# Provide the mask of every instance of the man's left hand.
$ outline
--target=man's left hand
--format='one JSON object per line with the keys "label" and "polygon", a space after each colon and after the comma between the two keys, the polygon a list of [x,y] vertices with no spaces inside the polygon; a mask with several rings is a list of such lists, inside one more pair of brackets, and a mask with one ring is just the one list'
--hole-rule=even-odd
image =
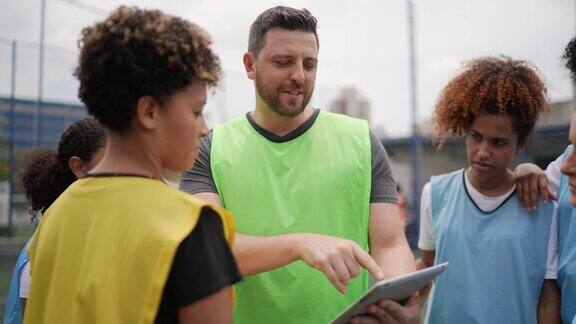
{"label": "man's left hand", "polygon": [[419,301],[419,296],[418,292],[409,298],[407,302],[403,305],[391,300],[381,300],[377,303],[368,307],[368,314],[357,316],[351,319],[350,324],[379,324],[383,323],[388,324],[417,324],[419,321],[419,312],[420,308]]}

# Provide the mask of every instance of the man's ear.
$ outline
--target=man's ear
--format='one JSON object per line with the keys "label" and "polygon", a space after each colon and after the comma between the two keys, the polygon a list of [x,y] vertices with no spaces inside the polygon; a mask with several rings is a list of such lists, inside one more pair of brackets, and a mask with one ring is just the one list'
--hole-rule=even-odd
{"label": "man's ear", "polygon": [[250,52],[246,52],[243,57],[243,63],[245,67],[246,73],[249,79],[254,80],[255,78],[255,72],[254,67],[255,63],[255,59],[254,55]]}
{"label": "man's ear", "polygon": [[76,156],[72,156],[69,160],[69,166],[71,170],[77,178],[81,178],[85,176],[86,175],[88,170],[87,170],[86,166],[82,160],[78,157]]}
{"label": "man's ear", "polygon": [[136,108],[136,121],[138,125],[147,130],[153,130],[157,127],[160,105],[152,96],[143,96],[137,101]]}

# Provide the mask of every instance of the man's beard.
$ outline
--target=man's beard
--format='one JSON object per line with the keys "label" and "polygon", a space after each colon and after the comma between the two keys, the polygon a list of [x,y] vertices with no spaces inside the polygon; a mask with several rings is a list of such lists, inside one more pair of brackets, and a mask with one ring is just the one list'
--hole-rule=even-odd
{"label": "man's beard", "polygon": [[[278,97],[275,98],[260,87],[263,82],[257,74],[255,83],[256,85],[256,89],[258,94],[270,109],[272,111],[278,115],[284,117],[293,118],[299,116],[305,109],[312,97],[313,89],[308,96],[304,97],[301,107],[295,111],[290,112],[285,109],[280,102]],[[304,95],[306,95],[305,89],[302,89]]]}

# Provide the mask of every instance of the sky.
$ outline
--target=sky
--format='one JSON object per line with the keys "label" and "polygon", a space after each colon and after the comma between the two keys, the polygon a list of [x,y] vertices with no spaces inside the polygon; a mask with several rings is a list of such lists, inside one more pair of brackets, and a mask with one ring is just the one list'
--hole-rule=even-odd
{"label": "sky", "polygon": [[[107,12],[123,4],[158,9],[193,21],[208,31],[214,39],[214,50],[219,54],[225,74],[220,87],[211,94],[206,110],[209,123],[223,122],[253,109],[255,90],[243,71],[242,56],[246,50],[249,27],[260,12],[277,4],[309,9],[317,18],[320,43],[318,72],[312,106],[325,109],[344,87],[356,87],[371,103],[373,127],[393,138],[409,135],[411,122],[408,52],[408,25],[406,0],[369,1],[365,0],[298,1],[162,0],[46,0],[45,64],[43,99],[49,101],[79,103],[76,95],[78,84],[71,74],[77,59],[77,40],[82,28],[105,18]],[[549,88],[548,95],[552,102],[572,99],[573,92],[568,73],[562,67],[562,50],[574,33],[576,8],[574,0],[414,0],[418,122],[424,122],[430,117],[436,99],[443,86],[457,73],[462,62],[479,56],[504,55],[531,61],[538,68]],[[38,55],[37,44],[40,38],[40,0],[0,0],[0,96],[10,96],[11,40],[18,39],[16,73],[16,96],[22,98],[35,99],[38,95]],[[78,4],[89,5],[103,10],[88,10]]]}

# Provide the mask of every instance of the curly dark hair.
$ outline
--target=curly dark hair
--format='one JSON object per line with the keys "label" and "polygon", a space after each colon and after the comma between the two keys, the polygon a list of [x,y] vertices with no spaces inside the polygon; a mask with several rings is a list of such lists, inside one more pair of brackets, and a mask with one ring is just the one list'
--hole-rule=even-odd
{"label": "curly dark hair", "polygon": [[271,28],[279,28],[289,30],[297,30],[314,33],[319,48],[319,41],[317,33],[317,19],[306,9],[302,9],[300,10],[289,7],[281,6],[277,6],[266,10],[258,16],[251,26],[249,35],[248,46],[248,52],[249,50],[256,58],[263,47],[266,34]]}
{"label": "curly dark hair", "polygon": [[572,79],[576,82],[576,37],[575,37],[570,40],[564,51],[563,58],[565,60],[565,64],[566,68],[568,68],[571,74]]}
{"label": "curly dark hair", "polygon": [[449,136],[460,136],[466,134],[469,130],[474,118],[483,113],[508,115],[513,121],[514,129],[518,136],[518,144],[522,146],[526,144],[527,139],[540,113],[549,111],[550,108],[546,98],[547,90],[535,67],[525,61],[515,60],[505,56],[480,58],[467,62],[460,73],[443,89],[437,102],[434,117],[434,122],[439,135],[442,140]]}
{"label": "curly dark hair", "polygon": [[85,118],[70,125],[61,137],[58,147],[58,151],[46,148],[33,149],[26,152],[22,170],[19,174],[19,178],[32,211],[46,210],[69,185],[75,181],[76,177],[69,167],[69,159],[75,155],[85,162],[90,161],[97,150],[105,146],[106,136],[103,128],[94,118]]}
{"label": "curly dark hair", "polygon": [[221,71],[219,59],[211,49],[211,37],[198,26],[180,18],[167,15],[157,10],[146,10],[133,7],[120,6],[107,19],[92,26],[84,28],[79,42],[80,50],[79,64],[75,71],[75,76],[80,80],[79,97],[86,106],[89,113],[109,129],[120,132],[125,131],[134,116],[137,101],[144,96],[151,96],[162,105],[169,96],[187,86],[195,79],[203,80],[208,86],[215,86],[220,79]]}

